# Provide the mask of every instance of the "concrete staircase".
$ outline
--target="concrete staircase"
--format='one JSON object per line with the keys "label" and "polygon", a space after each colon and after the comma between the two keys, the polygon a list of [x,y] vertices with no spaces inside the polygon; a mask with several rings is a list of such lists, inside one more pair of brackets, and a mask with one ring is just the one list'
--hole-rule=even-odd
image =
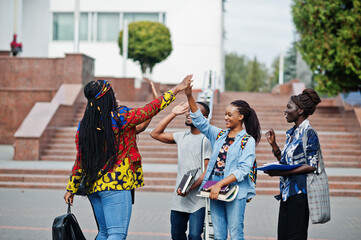
{"label": "concrete staircase", "polygon": [[[350,170],[356,169],[361,170],[361,145],[355,133],[347,132],[343,120],[336,107],[328,105],[326,101],[317,108],[315,115],[310,117],[310,123],[318,131],[330,184],[330,192],[332,196],[361,196],[361,175],[349,174]],[[240,99],[246,100],[256,111],[262,127],[262,138],[256,149],[257,160],[259,165],[268,162],[275,161],[264,135],[265,131],[272,127],[276,132],[278,144],[282,147],[285,141],[285,131],[292,127],[292,124],[288,124],[284,117],[283,112],[289,97],[276,96],[266,93],[227,92],[220,95],[219,101],[215,101],[213,113],[212,124],[221,128],[225,127],[224,118],[225,109],[233,100]],[[175,105],[187,99],[181,94],[172,105],[154,117],[146,131],[138,135],[137,143],[143,159],[143,165],[150,166],[148,171],[144,171],[145,186],[138,191],[150,191],[173,192],[176,176],[176,170],[163,170],[167,166],[172,166],[172,169],[176,169],[177,159],[177,149],[175,144],[164,144],[154,140],[150,137],[149,133],[160,120],[169,113]],[[55,188],[64,189],[70,170],[54,170],[50,171],[38,169],[25,170],[19,169],[0,169],[0,187],[39,188]],[[41,157],[41,161],[74,161],[76,153],[74,139],[78,123],[82,117],[85,103],[75,118],[71,126],[54,129],[55,133]],[[259,171],[256,190],[258,194],[278,194],[278,177],[270,177]],[[167,130],[172,132],[185,130],[189,129],[184,124],[185,116],[179,116],[169,125]],[[122,104],[132,107],[144,106],[145,102],[122,102]]]}

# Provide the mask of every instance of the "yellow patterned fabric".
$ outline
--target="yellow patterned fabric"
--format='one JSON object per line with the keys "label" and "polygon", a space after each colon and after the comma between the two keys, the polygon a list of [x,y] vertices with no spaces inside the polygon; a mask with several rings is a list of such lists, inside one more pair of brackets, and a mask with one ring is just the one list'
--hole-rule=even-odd
{"label": "yellow patterned fabric", "polygon": [[[134,108],[120,107],[118,110],[118,116],[124,126],[123,131],[122,141],[119,146],[118,159],[113,169],[104,174],[94,185],[91,193],[107,190],[131,190],[143,186],[144,184],[143,174],[141,162],[141,157],[138,150],[136,142],[136,125],[137,125],[156,115],[161,110],[168,106],[175,98],[173,92],[168,91],[142,108]],[[66,190],[72,193],[77,193],[82,177],[81,160],[81,155],[79,149],[79,145],[78,138],[79,132],[77,132],[75,141],[77,149],[77,156]],[[114,129],[115,134],[118,135],[118,129]]]}

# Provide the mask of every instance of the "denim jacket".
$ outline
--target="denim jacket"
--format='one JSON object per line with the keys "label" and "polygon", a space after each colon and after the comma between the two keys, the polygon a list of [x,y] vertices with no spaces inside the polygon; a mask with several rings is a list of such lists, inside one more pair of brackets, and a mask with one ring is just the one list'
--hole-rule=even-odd
{"label": "denim jacket", "polygon": [[[241,145],[241,141],[246,132],[244,129],[236,135],[234,143],[230,147],[227,154],[224,179],[232,174],[236,177],[237,181],[231,183],[239,186],[239,191],[236,198],[238,199],[247,198],[247,199],[252,198],[255,194],[255,184],[249,179],[249,174],[255,160],[255,141],[253,137],[250,137],[242,152]],[[223,134],[217,139],[218,135],[222,129],[211,125],[208,120],[204,117],[199,109],[194,113],[189,113],[192,119],[193,125],[199,129],[209,140],[212,146],[213,152],[207,167],[205,176],[200,188],[201,189],[207,180],[209,180],[213,170],[219,152],[229,132],[229,129],[225,130]]]}

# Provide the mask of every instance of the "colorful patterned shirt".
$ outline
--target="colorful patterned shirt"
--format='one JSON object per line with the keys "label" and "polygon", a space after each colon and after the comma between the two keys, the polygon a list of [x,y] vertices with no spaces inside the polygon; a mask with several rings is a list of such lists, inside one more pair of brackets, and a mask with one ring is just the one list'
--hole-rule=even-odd
{"label": "colorful patterned shirt", "polygon": [[[319,158],[319,149],[320,147],[319,140],[314,130],[307,131],[307,143],[306,148],[307,160],[304,154],[303,144],[302,137],[310,126],[309,122],[306,118],[297,128],[293,127],[285,133],[287,137],[285,146],[282,150],[280,163],[291,165],[303,164],[307,164],[317,169]],[[283,201],[286,201],[288,197],[294,195],[303,193],[307,193],[306,186],[306,182],[307,174],[297,174],[299,175],[284,176],[280,177],[280,195],[275,197],[279,200],[282,196]]]}
{"label": "colorful patterned shirt", "polygon": [[[170,104],[175,98],[173,92],[169,91],[158,98],[149,103],[145,106],[141,108],[130,108],[123,106],[119,107],[118,110],[117,117],[121,120],[123,128],[123,136],[120,137],[121,141],[119,145],[119,150],[117,160],[113,168],[106,173],[98,180],[94,184],[92,192],[97,192],[107,190],[129,190],[144,186],[141,158],[136,143],[136,125],[140,124],[154,116],[161,110]],[[76,158],[67,187],[67,191],[73,193],[77,192],[82,178],[81,159],[78,136],[80,131],[77,131],[75,142],[76,144],[77,154]],[[114,129],[116,140],[118,135],[119,129],[118,129],[113,116],[113,131]]]}
{"label": "colorful patterned shirt", "polygon": [[227,154],[228,150],[230,146],[234,141],[235,138],[229,138],[228,135],[223,145],[220,150],[217,158],[216,163],[214,166],[214,171],[216,171],[220,172],[224,171],[226,162]]}

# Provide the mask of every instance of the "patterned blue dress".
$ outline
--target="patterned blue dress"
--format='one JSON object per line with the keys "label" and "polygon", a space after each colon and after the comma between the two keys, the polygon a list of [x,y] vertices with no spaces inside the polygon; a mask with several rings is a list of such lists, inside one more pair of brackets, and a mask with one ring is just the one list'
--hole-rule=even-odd
{"label": "patterned blue dress", "polygon": [[[310,128],[309,120],[306,119],[297,127],[292,128],[285,133],[287,137],[285,146],[282,150],[280,163],[291,165],[303,164],[307,164],[315,168],[317,168],[319,160],[319,149],[320,147],[319,140],[314,130],[306,131]],[[280,177],[280,195],[275,196],[277,200],[283,199],[283,201],[286,201],[288,197],[298,194],[307,193],[306,185],[307,174],[297,174],[299,175],[284,176]],[[303,147],[302,136],[307,132],[307,140],[306,150],[307,158],[306,160]]]}

